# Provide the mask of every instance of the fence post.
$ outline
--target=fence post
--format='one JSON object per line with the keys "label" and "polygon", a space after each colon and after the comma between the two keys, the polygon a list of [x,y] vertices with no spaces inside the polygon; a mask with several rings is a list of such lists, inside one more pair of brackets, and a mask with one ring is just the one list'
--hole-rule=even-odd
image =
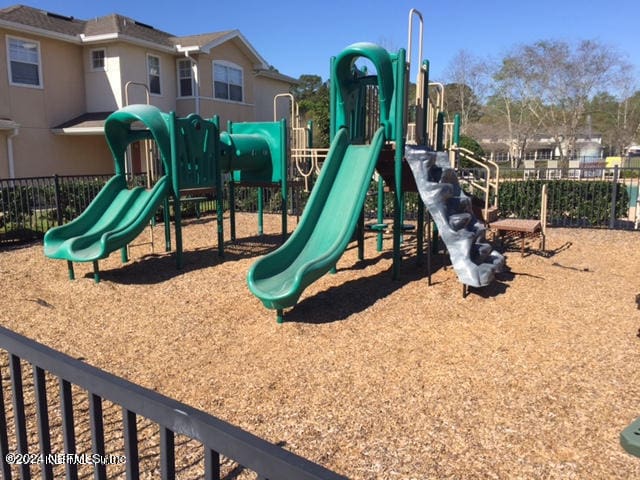
{"label": "fence post", "polygon": [[611,209],[609,225],[610,230],[615,228],[616,212],[616,204],[618,181],[619,173],[619,169],[618,165],[615,165],[614,168],[613,183],[611,193]]}
{"label": "fence post", "polygon": [[54,183],[55,195],[57,224],[62,226],[63,219],[61,201],[61,196],[59,176],[56,173],[54,176]]}

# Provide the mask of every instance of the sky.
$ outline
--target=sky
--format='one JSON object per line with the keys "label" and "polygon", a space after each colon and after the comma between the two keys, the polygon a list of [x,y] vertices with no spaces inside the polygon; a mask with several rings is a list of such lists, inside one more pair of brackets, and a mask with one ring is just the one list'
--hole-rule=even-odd
{"label": "sky", "polygon": [[[164,0],[0,0],[1,8],[19,3],[84,20],[113,13],[118,13],[178,36],[238,29],[268,63],[284,74],[297,78],[303,74],[318,74],[325,80],[329,77],[330,59],[352,43],[363,41],[375,42],[392,51],[408,47],[408,12],[415,7],[424,17],[423,56],[430,61],[430,76],[432,80],[447,81],[446,72],[456,54],[463,50],[478,58],[499,60],[511,47],[541,40],[560,40],[571,42],[582,40],[596,40],[620,52],[634,68],[635,84],[640,85],[640,0],[618,0],[587,2],[583,0],[494,0],[490,1],[466,0],[451,1],[383,0],[352,1],[348,0],[293,1],[233,0],[224,2],[217,0],[168,1]],[[419,29],[417,19],[413,24],[414,66],[417,59]]]}

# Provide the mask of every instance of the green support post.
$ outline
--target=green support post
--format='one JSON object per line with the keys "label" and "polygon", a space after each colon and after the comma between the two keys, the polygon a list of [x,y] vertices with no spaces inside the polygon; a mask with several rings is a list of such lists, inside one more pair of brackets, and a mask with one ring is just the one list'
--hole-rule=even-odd
{"label": "green support post", "polygon": [[120,249],[121,257],[122,264],[123,263],[127,263],[129,259],[128,258],[127,246],[125,246]]}
{"label": "green support post", "polygon": [[405,219],[406,195],[404,191],[403,191],[401,196],[400,209],[400,215],[401,229],[400,244],[404,244],[404,237],[405,225],[404,221]]}
{"label": "green support post", "polygon": [[170,206],[169,197],[167,196],[163,202],[163,214],[164,222],[165,244],[165,248],[166,252],[171,252],[171,243],[170,220]]}
{"label": "green support post", "polygon": [[93,266],[94,274],[93,272],[94,281],[96,284],[100,282],[99,269],[99,265],[97,260],[94,260],[93,262]]}
{"label": "green support post", "polygon": [[263,223],[264,209],[264,192],[263,187],[259,186],[257,191],[258,223],[258,235],[261,236],[263,235],[263,227],[264,221]]}
{"label": "green support post", "polygon": [[[288,155],[284,154],[281,157],[281,170],[282,174],[281,183],[281,196],[282,214],[281,218],[282,228],[282,238],[283,244],[287,237],[287,218],[288,198],[289,194],[288,187],[288,181],[289,174],[287,160]],[[280,146],[281,152],[287,152],[287,140],[285,132],[287,132],[286,120],[281,118],[281,131],[283,133],[280,139]]]}
{"label": "green support post", "polygon": [[357,225],[357,230],[356,235],[357,233],[358,254],[358,258],[360,261],[364,260],[364,208],[363,208],[360,215]]}
{"label": "green support post", "polygon": [[175,226],[176,248],[176,254],[177,268],[180,269],[183,267],[183,245],[182,241],[181,220],[181,205],[179,195],[174,198],[174,222]]}
{"label": "green support post", "polygon": [[284,313],[282,309],[277,309],[276,313],[277,315],[276,319],[278,324],[282,324],[284,321]]}
{"label": "green support post", "polygon": [[384,211],[384,181],[381,175],[378,178],[378,187],[377,210],[377,225],[378,229],[377,236],[377,251],[381,252],[383,248],[383,233]]}
{"label": "green support post", "polygon": [[224,224],[223,220],[224,214],[224,196],[222,182],[218,181],[216,188],[216,205],[217,227],[218,249],[218,253],[220,257],[224,257]]}
{"label": "green support post", "polygon": [[402,178],[402,163],[404,155],[405,139],[405,124],[406,88],[405,82],[406,72],[406,57],[402,48],[397,57],[394,74],[396,89],[395,97],[396,96],[393,134],[395,142],[394,169],[395,190],[394,195],[394,215],[393,238],[393,253],[392,278],[395,280],[399,278],[400,265],[402,260],[400,251],[402,228],[401,204],[403,199]]}
{"label": "green support post", "polygon": [[67,261],[68,275],[70,280],[74,280],[75,278],[73,263],[72,261]]}
{"label": "green support post", "polygon": [[453,144],[457,146],[460,144],[460,133],[461,117],[459,113],[456,113],[454,117],[453,127],[452,140]]}
{"label": "green support post", "polygon": [[230,219],[230,234],[231,240],[233,243],[236,239],[235,211],[235,183],[232,178],[229,184],[229,197]]}
{"label": "green support post", "polygon": [[[424,60],[422,64],[422,68],[424,72],[423,91],[423,97],[425,104],[429,98],[429,69],[430,65],[428,60]],[[424,145],[429,145],[429,141],[428,134],[429,130],[428,125],[429,125],[428,110],[424,104],[422,110],[423,121],[422,123],[424,131],[423,132],[419,132],[421,137],[417,138],[424,138]]]}

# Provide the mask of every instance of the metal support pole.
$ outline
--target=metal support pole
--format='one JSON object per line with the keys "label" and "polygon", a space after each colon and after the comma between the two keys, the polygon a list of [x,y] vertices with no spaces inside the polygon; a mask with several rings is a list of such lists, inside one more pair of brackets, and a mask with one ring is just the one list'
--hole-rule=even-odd
{"label": "metal support pole", "polygon": [[364,260],[364,207],[361,212],[358,220],[357,229],[357,234],[358,254],[358,258],[360,261]]}
{"label": "metal support pole", "polygon": [[619,169],[618,165],[614,165],[614,173],[612,182],[611,197],[611,209],[609,227],[611,229],[615,228],[616,212],[616,206],[618,183],[619,173]]}
{"label": "metal support pole", "polygon": [[426,214],[427,230],[427,260],[428,282],[428,286],[432,286],[432,247],[431,243],[432,239],[431,216],[427,210]]}
{"label": "metal support pole", "polygon": [[232,178],[229,184],[229,200],[230,206],[229,204],[230,212],[230,232],[231,242],[235,241],[236,237],[235,212],[235,183]]}
{"label": "metal support pole", "polygon": [[183,250],[182,236],[181,225],[181,205],[179,195],[177,195],[174,200],[174,218],[175,226],[176,248],[176,252],[177,268],[181,269],[183,265],[183,256],[182,258]]}
{"label": "metal support pole", "polygon": [[163,213],[164,221],[165,243],[165,248],[166,252],[171,251],[171,243],[170,220],[170,206],[169,197],[164,198]]}
{"label": "metal support pole", "polygon": [[94,275],[94,281],[96,284],[100,282],[99,269],[99,265],[97,260],[93,261],[93,268],[94,272],[93,277]]}
{"label": "metal support pole", "polygon": [[384,181],[381,175],[378,179],[378,187],[377,210],[377,221],[379,229],[377,235],[377,251],[381,252],[383,248],[383,233],[384,211]]}
{"label": "metal support pole", "polygon": [[63,224],[63,218],[61,200],[61,193],[59,177],[57,174],[54,177],[55,196],[56,206],[56,215],[57,225],[59,226]]}
{"label": "metal support pole", "polygon": [[263,228],[264,206],[264,191],[263,187],[258,187],[257,195],[258,219],[258,234],[259,236],[263,235]]}
{"label": "metal support pole", "polygon": [[424,251],[424,203],[420,200],[418,203],[417,222],[417,264],[422,266]]}
{"label": "metal support pole", "polygon": [[218,254],[221,258],[224,254],[224,207],[224,190],[221,178],[220,172],[216,172],[218,177],[216,183],[216,214],[217,230]]}

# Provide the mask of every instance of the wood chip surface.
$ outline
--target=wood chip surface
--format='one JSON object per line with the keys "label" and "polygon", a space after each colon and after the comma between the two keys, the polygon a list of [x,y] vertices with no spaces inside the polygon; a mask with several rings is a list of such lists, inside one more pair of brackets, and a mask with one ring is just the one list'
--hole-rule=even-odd
{"label": "wood chip surface", "polygon": [[279,216],[265,216],[265,235],[258,238],[256,216],[239,213],[236,243],[226,243],[224,260],[217,256],[215,221],[209,215],[189,222],[184,231],[184,270],[176,270],[174,253],[164,253],[163,225],[156,226],[154,255],[147,244],[132,248],[132,261],[123,265],[118,251],[100,263],[102,282],[94,284],[91,264],[76,264],[76,281],[68,281],[65,262],[45,259],[41,244],[0,252],[0,324],[86,362],[212,414],[353,479],[514,479],[623,479],[640,478],[640,459],[624,453],[618,434],[640,414],[640,310],[635,298],[640,292],[640,232],[548,228],[545,254],[537,251],[538,240],[529,242],[530,252],[521,258],[518,243],[506,252],[509,270],[490,287],[472,290],[466,299],[451,267],[444,268],[442,255],[433,258],[432,286],[428,285],[425,265],[417,265],[414,234],[405,234],[400,280],[391,280],[391,237],[385,236],[384,252],[376,252],[376,233],[367,233],[364,261],[358,261],[354,242],[339,262],[337,274],[328,274],[309,287],[281,326],[249,291],[245,274],[257,257],[275,248],[279,240]]}

